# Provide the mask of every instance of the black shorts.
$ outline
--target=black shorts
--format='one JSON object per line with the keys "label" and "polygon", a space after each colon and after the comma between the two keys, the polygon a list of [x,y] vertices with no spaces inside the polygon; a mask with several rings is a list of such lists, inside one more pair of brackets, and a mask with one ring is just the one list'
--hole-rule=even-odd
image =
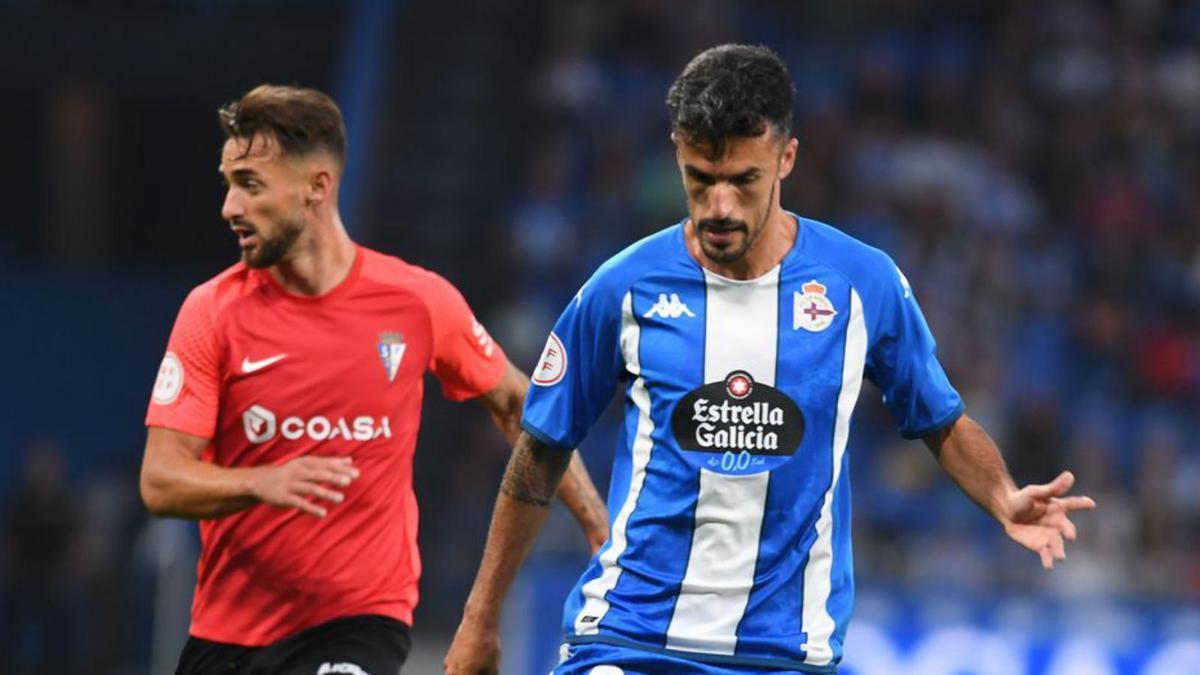
{"label": "black shorts", "polygon": [[190,636],[181,654],[175,675],[396,675],[405,661],[411,646],[409,626],[393,618],[374,615],[363,615],[338,619],[315,626],[266,646],[255,647],[218,643]]}

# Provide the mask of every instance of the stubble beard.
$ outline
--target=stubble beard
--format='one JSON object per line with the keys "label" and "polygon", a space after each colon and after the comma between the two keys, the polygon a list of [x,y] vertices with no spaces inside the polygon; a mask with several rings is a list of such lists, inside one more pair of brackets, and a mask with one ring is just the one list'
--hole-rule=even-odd
{"label": "stubble beard", "polygon": [[257,269],[268,268],[280,262],[290,251],[299,237],[303,229],[302,224],[296,220],[288,219],[279,222],[278,233],[269,239],[261,236],[259,244],[255,249],[242,251],[242,259],[248,267]]}
{"label": "stubble beard", "polygon": [[696,227],[698,235],[708,224],[733,224],[735,229],[741,230],[744,234],[742,245],[737,247],[718,248],[709,244],[702,236],[697,236],[700,242],[702,251],[712,262],[723,265],[733,264],[741,260],[761,237],[765,229],[765,223],[771,212],[770,207],[773,202],[775,189],[773,185],[768,200],[768,207],[759,223],[757,228],[752,229],[743,221],[716,221],[712,219],[699,220]]}

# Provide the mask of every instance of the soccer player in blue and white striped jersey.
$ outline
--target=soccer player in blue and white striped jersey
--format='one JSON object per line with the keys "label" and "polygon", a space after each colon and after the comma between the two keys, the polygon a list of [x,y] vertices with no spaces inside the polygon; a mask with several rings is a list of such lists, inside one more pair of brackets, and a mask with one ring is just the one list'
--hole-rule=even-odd
{"label": "soccer player in blue and white striped jersey", "polygon": [[483,560],[446,663],[448,673],[496,673],[498,660],[497,620],[503,597],[539,529],[571,454],[617,390],[624,396],[624,419],[610,487],[611,537],[590,563],[565,604],[563,659],[554,673],[613,675],[640,673],[833,673],[839,664],[853,599],[847,442],[852,414],[865,375],[879,386],[903,436],[924,439],[950,477],[1016,541],[1037,553],[1047,569],[1064,557],[1064,541],[1075,538],[1070,511],[1095,507],[1090,498],[1067,495],[1074,478],[1065,472],[1049,484],[1016,488],[991,437],[969,418],[936,357],[935,344],[906,278],[887,255],[826,225],[782,210],[778,190],[796,160],[797,142],[791,135],[793,88],[783,63],[767,48],[727,45],[704,51],[688,65],[667,93],[674,140],[688,204],[688,218],[634,244],[601,266],[560,315],[533,376],[520,436],[503,480]]}

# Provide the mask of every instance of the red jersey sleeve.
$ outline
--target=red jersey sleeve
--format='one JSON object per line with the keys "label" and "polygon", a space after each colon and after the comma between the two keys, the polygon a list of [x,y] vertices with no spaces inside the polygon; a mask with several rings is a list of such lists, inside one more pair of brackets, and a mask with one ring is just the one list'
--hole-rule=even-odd
{"label": "red jersey sleeve", "polygon": [[167,428],[209,439],[214,435],[218,411],[219,372],[218,339],[214,319],[215,308],[214,289],[210,283],[194,289],[185,300],[176,319],[154,386],[145,421],[146,425]]}
{"label": "red jersey sleeve", "polygon": [[503,351],[474,316],[463,296],[451,283],[434,273],[430,273],[431,280],[426,289],[425,300],[431,316],[433,345],[430,368],[441,382],[444,396],[450,400],[459,401],[479,396],[491,390],[498,384],[507,363],[507,358]]}

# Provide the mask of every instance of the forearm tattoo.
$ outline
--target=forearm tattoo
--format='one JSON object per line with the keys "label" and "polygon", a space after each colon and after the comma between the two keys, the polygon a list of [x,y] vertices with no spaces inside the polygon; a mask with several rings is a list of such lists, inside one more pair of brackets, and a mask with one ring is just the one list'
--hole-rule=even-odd
{"label": "forearm tattoo", "polygon": [[570,462],[571,454],[543,445],[527,434],[522,434],[515,446],[502,482],[501,491],[506,496],[519,502],[545,508],[549,507],[557,491],[557,487]]}

